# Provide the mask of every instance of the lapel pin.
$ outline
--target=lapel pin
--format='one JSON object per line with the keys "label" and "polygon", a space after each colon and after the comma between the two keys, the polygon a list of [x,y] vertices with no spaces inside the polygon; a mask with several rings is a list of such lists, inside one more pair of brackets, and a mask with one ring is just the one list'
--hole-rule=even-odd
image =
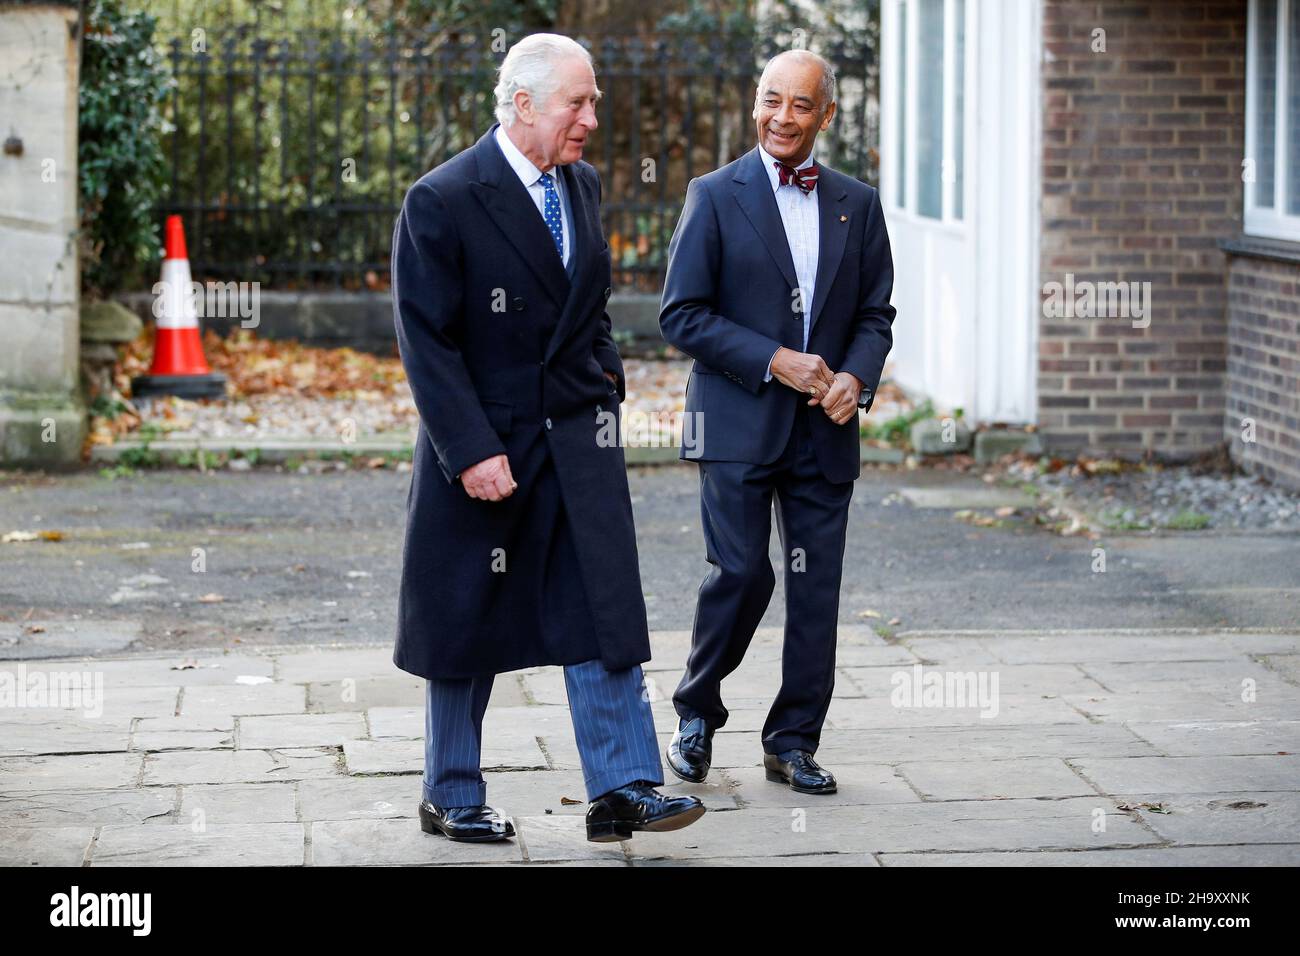
{"label": "lapel pin", "polygon": [[845,223],[848,219],[847,215],[841,215],[840,217],[840,221]]}

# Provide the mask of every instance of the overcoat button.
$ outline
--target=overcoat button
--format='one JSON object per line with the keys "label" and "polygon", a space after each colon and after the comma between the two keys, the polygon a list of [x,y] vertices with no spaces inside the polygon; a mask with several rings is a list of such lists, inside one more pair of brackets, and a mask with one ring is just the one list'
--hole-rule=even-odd
{"label": "overcoat button", "polygon": [[611,296],[611,288],[607,287],[603,293],[604,298],[607,299]]}
{"label": "overcoat button", "polygon": [[525,300],[521,297],[515,297],[512,301],[512,306],[515,311],[522,311],[525,306]]}
{"label": "overcoat button", "polygon": [[545,427],[548,431],[552,429],[552,421],[549,417],[545,419]]}
{"label": "overcoat button", "polygon": [[603,412],[603,408],[600,404],[596,406],[596,411],[598,414]]}

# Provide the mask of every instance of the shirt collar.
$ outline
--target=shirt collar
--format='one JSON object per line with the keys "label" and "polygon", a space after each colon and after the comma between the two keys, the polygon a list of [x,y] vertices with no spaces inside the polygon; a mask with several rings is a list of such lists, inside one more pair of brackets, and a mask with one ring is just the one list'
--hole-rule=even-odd
{"label": "shirt collar", "polygon": [[[510,139],[506,133],[504,126],[498,126],[495,134],[495,138],[507,161],[526,188],[536,184],[543,173],[519,149]],[[560,179],[557,166],[549,172],[558,189]]]}
{"label": "shirt collar", "polygon": [[[774,163],[777,159],[768,154],[761,144],[757,147],[765,170],[774,191],[780,186],[779,175]],[[806,159],[795,168],[803,169],[813,164],[815,160],[811,152]]]}

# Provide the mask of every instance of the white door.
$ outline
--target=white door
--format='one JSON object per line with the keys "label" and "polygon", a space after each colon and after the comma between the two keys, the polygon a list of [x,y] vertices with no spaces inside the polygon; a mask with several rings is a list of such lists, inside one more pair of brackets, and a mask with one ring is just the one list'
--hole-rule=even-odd
{"label": "white door", "polygon": [[920,397],[929,397],[942,414],[961,408],[970,424],[1034,422],[1038,286],[1039,55],[1041,48],[1040,0],[884,0],[882,7],[882,103],[881,184],[895,267],[893,303],[897,309],[890,369],[893,380]]}

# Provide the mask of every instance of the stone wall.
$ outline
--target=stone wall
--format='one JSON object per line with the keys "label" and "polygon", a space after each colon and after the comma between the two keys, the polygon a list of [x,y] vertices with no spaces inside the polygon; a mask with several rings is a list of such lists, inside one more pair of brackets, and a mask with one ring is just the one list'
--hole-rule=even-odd
{"label": "stone wall", "polygon": [[79,385],[79,277],[76,244],[78,219],[77,142],[79,43],[76,35],[77,9],[65,4],[0,3],[0,117],[4,117],[4,148],[0,155],[0,466],[31,465],[53,467],[78,463],[86,427]]}

